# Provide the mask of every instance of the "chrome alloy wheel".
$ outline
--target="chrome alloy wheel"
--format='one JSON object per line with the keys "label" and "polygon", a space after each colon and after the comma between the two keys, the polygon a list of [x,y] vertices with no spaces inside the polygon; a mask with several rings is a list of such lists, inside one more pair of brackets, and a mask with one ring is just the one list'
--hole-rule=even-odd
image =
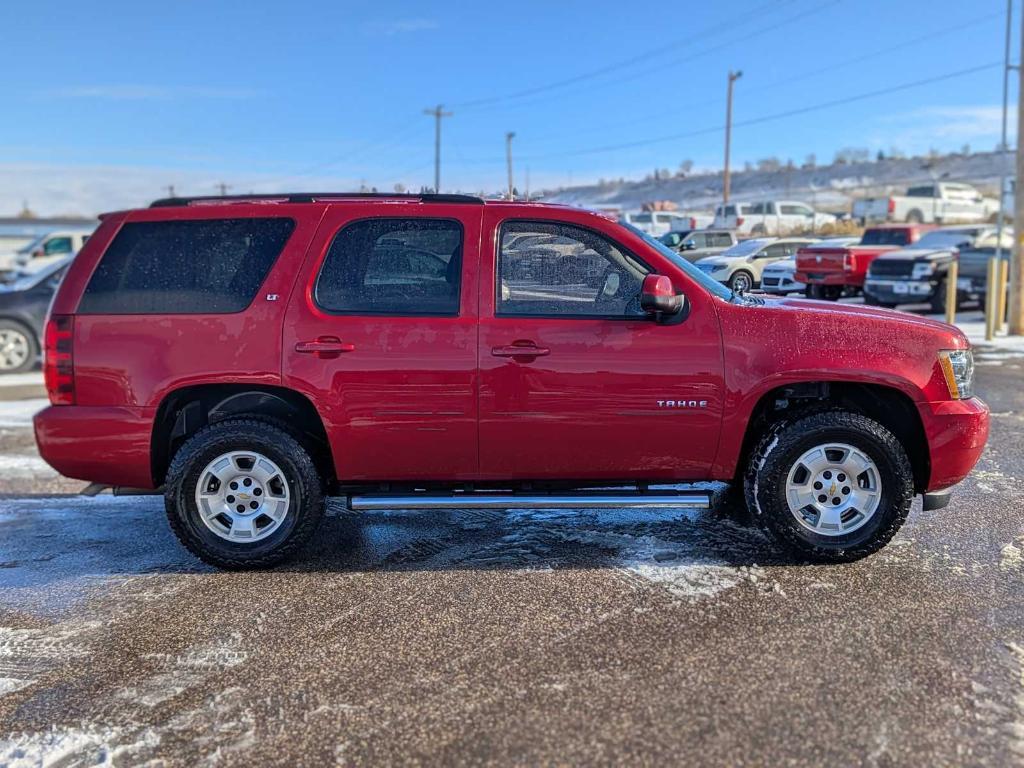
{"label": "chrome alloy wheel", "polygon": [[260,541],[275,532],[289,513],[290,491],[283,471],[266,456],[254,451],[233,451],[215,458],[200,473],[195,495],[198,511],[205,525],[220,538],[237,543]]}
{"label": "chrome alloy wheel", "polygon": [[0,371],[14,370],[24,365],[30,353],[30,342],[24,333],[12,328],[0,329]]}
{"label": "chrome alloy wheel", "polygon": [[788,475],[786,486],[786,496],[790,511],[801,525],[814,533],[825,536],[837,536],[851,533],[866,524],[878,509],[881,499],[881,485],[880,474],[875,462],[862,451],[850,445],[842,443],[829,443],[809,449],[795,462]]}

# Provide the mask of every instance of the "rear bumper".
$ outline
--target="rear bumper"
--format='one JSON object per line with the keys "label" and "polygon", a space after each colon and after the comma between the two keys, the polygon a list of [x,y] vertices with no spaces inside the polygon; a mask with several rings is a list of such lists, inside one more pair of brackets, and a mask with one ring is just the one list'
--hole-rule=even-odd
{"label": "rear bumper", "polygon": [[980,399],[972,398],[965,400],[957,400],[917,403],[929,446],[930,460],[930,474],[926,492],[943,491],[964,479],[974,467],[983,452],[989,434],[989,408]]}
{"label": "rear bumper", "polygon": [[805,283],[814,285],[837,286],[843,287],[848,286],[860,287],[864,281],[863,275],[860,276],[843,272],[829,272],[825,273],[817,272],[796,272],[796,279],[800,280]]}
{"label": "rear bumper", "polygon": [[94,483],[150,489],[154,487],[150,459],[151,440],[154,409],[124,407],[74,406],[50,406],[34,416],[34,430],[40,456],[61,475]]}

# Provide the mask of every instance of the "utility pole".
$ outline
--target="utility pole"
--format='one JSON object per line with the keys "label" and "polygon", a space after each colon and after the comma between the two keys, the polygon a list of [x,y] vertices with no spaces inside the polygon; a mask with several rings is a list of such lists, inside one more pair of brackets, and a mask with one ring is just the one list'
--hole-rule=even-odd
{"label": "utility pole", "polygon": [[452,116],[453,112],[444,112],[443,105],[438,105],[432,109],[424,109],[424,113],[435,117],[435,170],[434,193],[440,193],[441,144],[441,124],[443,118]]}
{"label": "utility pole", "polygon": [[512,141],[515,136],[515,132],[506,132],[506,152],[507,162],[508,184],[508,199],[513,201],[514,195],[514,181],[512,155]]}
{"label": "utility pole", "polygon": [[221,182],[214,186],[219,190],[220,197],[223,197],[227,195],[227,191],[232,187],[223,182]]}
{"label": "utility pole", "polygon": [[730,70],[728,74],[727,99],[727,104],[725,134],[724,170],[723,189],[723,204],[728,203],[730,195],[730,154],[733,92],[734,82],[742,76],[742,71],[738,71],[734,72]]}
{"label": "utility pole", "polygon": [[[1009,307],[1009,335],[1024,335],[1024,243],[1021,223],[1024,222],[1024,199],[1018,189],[1014,195],[1015,205],[1015,232],[1013,256],[1011,260]],[[1021,139],[1024,135],[1024,99],[1018,98],[1018,124],[1016,160],[1016,179],[1024,178],[1024,143]],[[1021,44],[1022,48],[1022,57],[1017,66],[1022,95],[1024,93],[1024,34],[1022,34]],[[1024,14],[1022,14],[1022,32],[1024,32]]]}
{"label": "utility pole", "polygon": [[[1010,63],[1012,23],[1012,12],[1013,0],[1007,0],[1004,49],[1004,62],[1002,96],[1000,157],[999,198],[995,259],[997,269],[1002,269],[1003,251],[1003,233],[1006,214],[1004,208],[1005,192],[1007,184],[1008,158],[1008,142],[1007,135],[1009,78],[1012,67]],[[986,328],[1001,332],[1004,320],[1003,314],[997,314],[992,322],[986,322]],[[990,303],[986,302],[986,308],[994,312],[1002,303],[1003,296]],[[989,285],[988,290],[992,291],[993,287]]]}

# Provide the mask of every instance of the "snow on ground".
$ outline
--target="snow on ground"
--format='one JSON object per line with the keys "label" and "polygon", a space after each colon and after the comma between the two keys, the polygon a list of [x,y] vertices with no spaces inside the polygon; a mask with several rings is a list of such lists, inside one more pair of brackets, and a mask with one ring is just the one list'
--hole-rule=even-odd
{"label": "snow on ground", "polygon": [[36,371],[16,374],[8,374],[0,375],[0,388],[26,386],[36,385],[41,387],[45,385],[42,372]]}
{"label": "snow on ground", "polygon": [[0,454],[0,476],[10,479],[17,478],[33,478],[37,479],[56,478],[59,474],[54,470],[39,456],[27,455],[18,455]]}
{"label": "snow on ground", "polygon": [[49,405],[49,401],[45,398],[34,398],[25,400],[0,401],[0,428],[32,428],[32,417],[38,412]]}

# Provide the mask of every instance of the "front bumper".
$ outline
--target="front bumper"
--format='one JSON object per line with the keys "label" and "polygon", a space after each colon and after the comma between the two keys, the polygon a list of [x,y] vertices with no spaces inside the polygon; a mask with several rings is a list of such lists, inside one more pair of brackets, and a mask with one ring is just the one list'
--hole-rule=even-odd
{"label": "front bumper", "polygon": [[801,291],[805,290],[805,284],[796,280],[790,275],[774,275],[766,273],[762,275],[761,288],[764,292],[775,294],[783,294]]}
{"label": "front bumper", "polygon": [[36,414],[33,420],[36,441],[41,457],[59,473],[67,477],[107,485],[150,489],[154,487],[150,456],[154,411],[150,408],[60,405],[48,407]]}
{"label": "front bumper", "polygon": [[960,482],[971,472],[984,450],[989,432],[989,407],[977,397],[964,400],[952,400],[917,403],[929,448],[930,470],[926,493],[942,491]]}
{"label": "front bumper", "polygon": [[937,284],[929,280],[893,279],[868,278],[864,284],[864,292],[870,296],[884,303],[894,304],[928,300],[935,292]]}

